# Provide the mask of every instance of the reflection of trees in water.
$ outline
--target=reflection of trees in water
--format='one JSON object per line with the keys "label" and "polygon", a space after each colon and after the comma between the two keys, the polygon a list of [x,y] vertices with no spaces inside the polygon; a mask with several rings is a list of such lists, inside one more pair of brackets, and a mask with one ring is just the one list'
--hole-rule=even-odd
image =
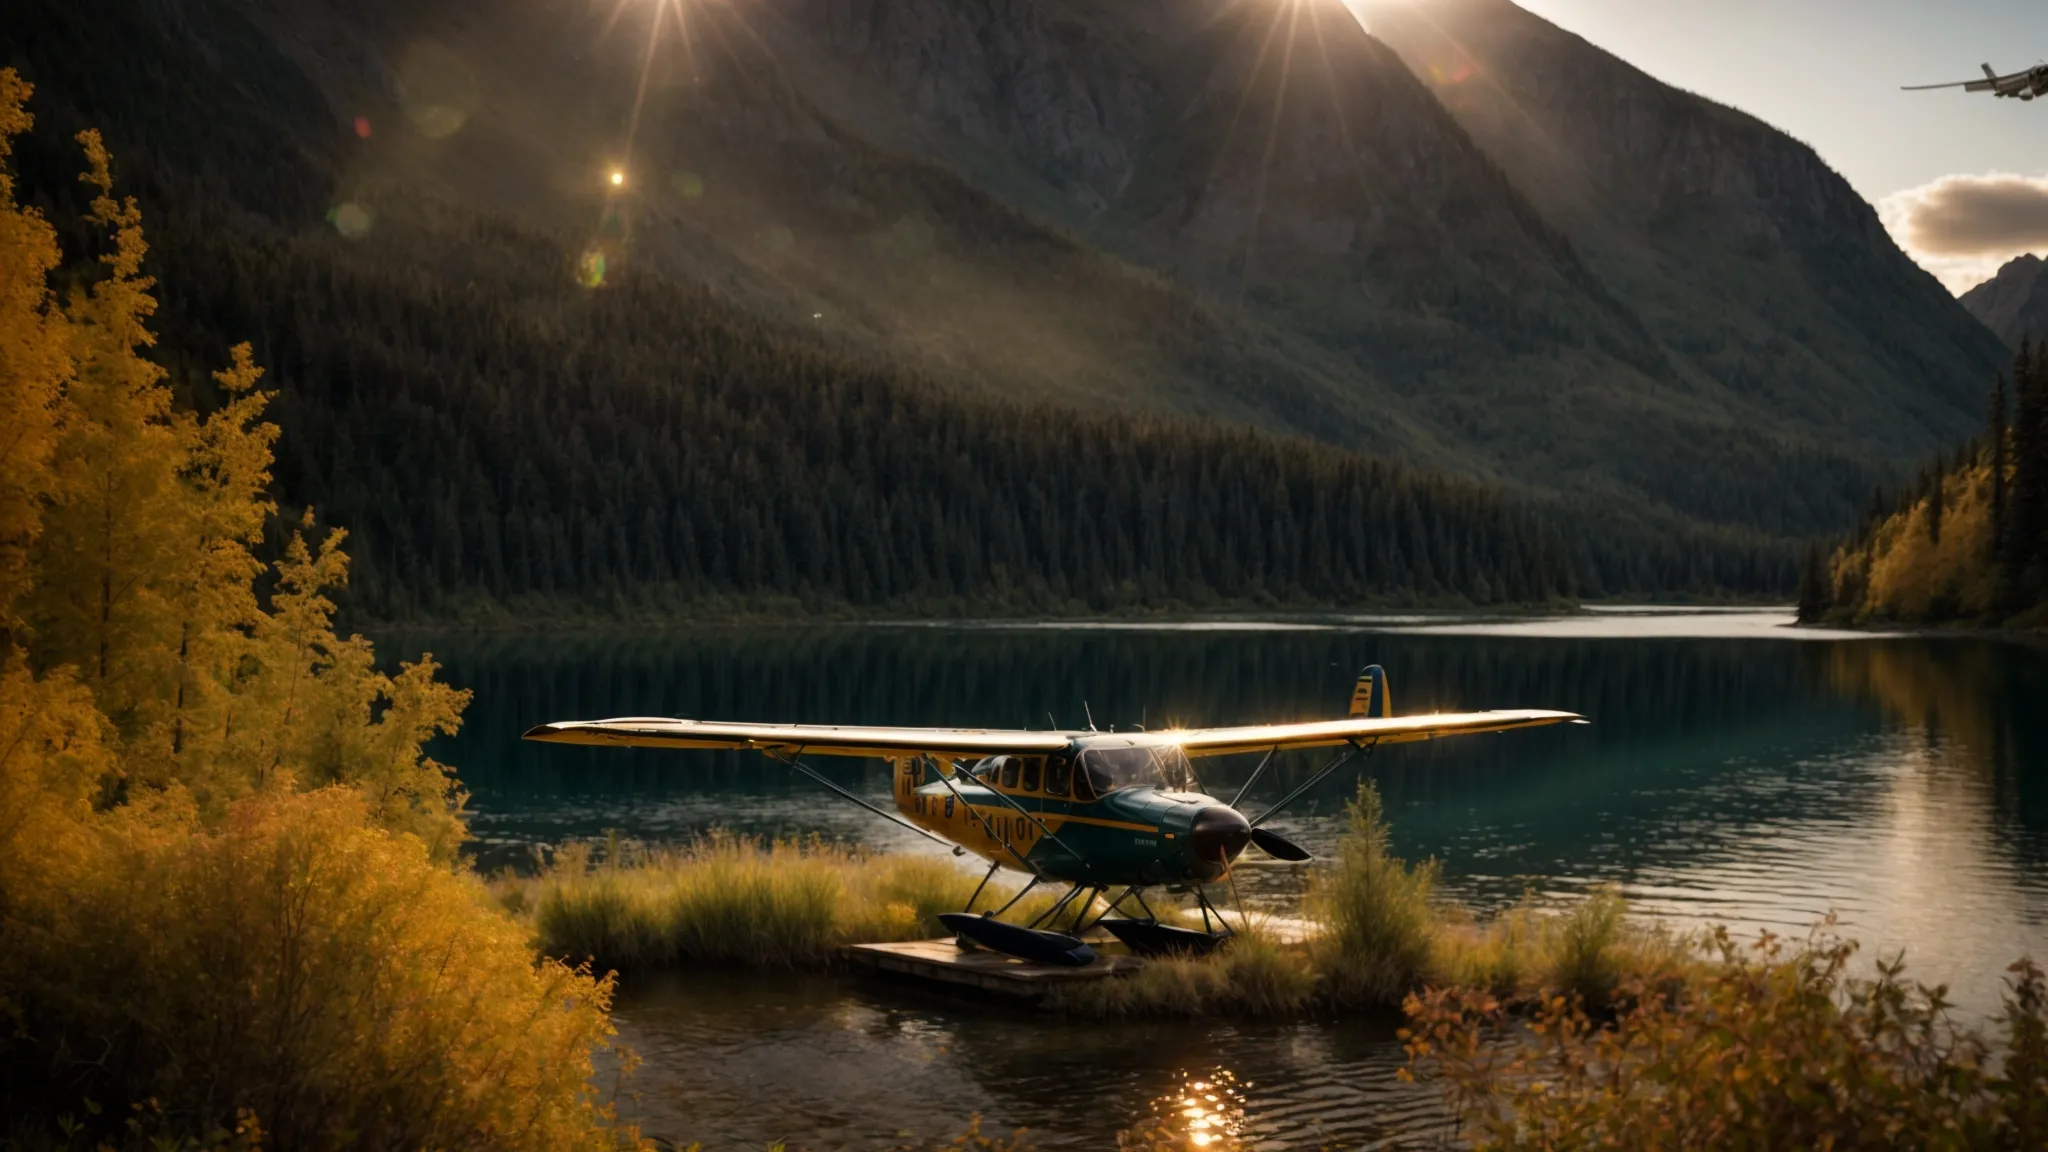
{"label": "reflection of trees in water", "polygon": [[[464,733],[445,753],[471,783],[489,788],[635,790],[687,778],[702,784],[771,788],[778,779],[744,756],[540,748],[515,739],[529,724],[554,719],[643,714],[816,722],[980,725],[1081,727],[1090,712],[1101,727],[1325,718],[1341,714],[1358,668],[1374,660],[1388,666],[1397,711],[1536,706],[1575,709],[1595,718],[1598,745],[1720,734],[1803,709],[1818,692],[1817,648],[1727,641],[1553,640],[1304,632],[1155,632],[819,627],[696,632],[656,637],[444,637],[436,644],[454,682],[477,690]],[[1585,744],[1585,740],[1534,733],[1399,750],[1403,763],[1454,763],[1460,771],[1505,769]],[[1283,765],[1275,783],[1310,770],[1311,756]],[[1247,765],[1208,770],[1224,781],[1237,779]],[[863,770],[848,764],[837,769],[857,779]]]}
{"label": "reflection of trees in water", "polygon": [[1922,730],[1930,738],[1946,741],[1956,762],[1981,775],[1992,791],[2001,822],[2016,819],[2023,828],[2048,828],[2048,657],[2039,649],[2001,642],[1938,638],[1835,645],[1829,651],[1828,682],[1835,692],[1875,702],[1893,723]]}
{"label": "reflection of trees in water", "polygon": [[[1714,775],[1821,759],[1872,730],[1871,703],[1891,718],[1951,737],[1997,779],[1998,808],[2034,826],[2048,826],[2041,766],[2048,750],[2037,703],[2048,696],[2048,662],[2032,650],[1962,641],[1775,642],[1735,640],[1549,639],[1334,632],[1146,631],[823,626],[716,630],[649,636],[438,637],[434,645],[454,683],[477,690],[463,734],[438,750],[497,811],[549,804],[564,796],[652,798],[688,794],[809,795],[813,787],[746,754],[577,749],[523,744],[517,734],[541,720],[644,714],[783,721],[1048,727],[1048,712],[1066,727],[1084,724],[1084,703],[1102,727],[1327,718],[1342,713],[1358,668],[1375,660],[1387,666],[1397,711],[1532,706],[1574,709],[1594,718],[1594,726],[1394,747],[1374,764],[1408,852],[1455,852],[1475,824],[1522,824],[1531,857],[1570,853],[1595,820],[1635,826],[1699,814],[1674,808],[1686,787],[1713,786]],[[823,760],[819,766],[844,782],[883,792],[886,772],[879,764]],[[1259,790],[1270,799],[1315,768],[1318,754],[1292,755]],[[1208,788],[1229,795],[1257,758],[1200,765]],[[1334,813],[1354,786],[1350,771],[1326,781],[1302,812]],[[1809,789],[1771,801],[1826,806],[1828,798]],[[394,653],[427,646],[415,640],[379,646]]]}

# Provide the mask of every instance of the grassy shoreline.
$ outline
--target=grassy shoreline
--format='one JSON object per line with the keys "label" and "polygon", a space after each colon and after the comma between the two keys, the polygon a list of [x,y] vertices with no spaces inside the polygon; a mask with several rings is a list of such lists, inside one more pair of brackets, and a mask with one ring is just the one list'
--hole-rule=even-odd
{"label": "grassy shoreline", "polygon": [[[1060,988],[1047,1002],[1058,1011],[1093,1019],[1300,1015],[1311,1011],[1397,1011],[1409,994],[1441,984],[1482,989],[1508,1002],[1533,1001],[1557,989],[1599,1005],[1629,976],[1672,972],[1685,962],[1685,947],[1669,934],[1632,922],[1620,894],[1606,889],[1565,910],[1542,909],[1530,899],[1483,921],[1438,899],[1435,863],[1411,866],[1391,855],[1379,796],[1368,783],[1352,806],[1352,826],[1325,872],[1314,874],[1304,910],[1323,930],[1302,945],[1282,946],[1254,915],[1236,940],[1208,957],[1155,959],[1133,975]],[[771,844],[718,833],[681,849],[650,849],[612,842],[600,856],[587,846],[571,846],[533,876],[502,875],[491,883],[497,903],[528,926],[542,954],[624,972],[701,967],[778,969],[834,967],[842,945],[932,938],[946,934],[935,917],[963,908],[979,879],[945,859],[867,853],[818,841]],[[1022,900],[1006,919],[1028,922],[1056,897],[1042,890]],[[1017,891],[1015,880],[998,880],[976,902],[977,911],[997,907]]]}

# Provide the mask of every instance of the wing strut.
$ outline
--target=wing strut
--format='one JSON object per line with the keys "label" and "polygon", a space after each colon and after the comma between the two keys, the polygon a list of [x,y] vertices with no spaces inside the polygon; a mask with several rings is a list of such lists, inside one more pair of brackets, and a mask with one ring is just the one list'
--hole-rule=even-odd
{"label": "wing strut", "polygon": [[1305,794],[1361,752],[1369,758],[1378,745],[1378,739],[1362,745],[1352,741],[1351,747],[1250,822],[1254,829]]}
{"label": "wing strut", "polygon": [[1231,808],[1237,808],[1251,789],[1261,777],[1273,761],[1280,748],[1276,745],[1268,751],[1254,771],[1229,802]]}
{"label": "wing strut", "polygon": [[871,812],[952,850],[954,855],[965,855],[966,849],[926,829],[920,827],[863,799],[828,779],[800,761],[803,750],[801,746],[792,753],[769,753],[773,758],[778,759],[832,792]]}
{"label": "wing strut", "polygon": [[[998,799],[1023,816],[1038,828],[1043,835],[1063,851],[1071,855],[1092,873],[1093,870],[1086,857],[1067,846],[1044,822],[1039,815],[1033,813],[1023,807],[1012,798],[995,787],[989,786],[988,791]],[[1012,855],[1016,854],[1015,849],[1011,848]],[[1011,847],[1005,842],[1005,848]]]}
{"label": "wing strut", "polygon": [[[997,834],[986,818],[971,804],[952,782],[943,770],[937,773],[939,780],[969,817],[980,824],[983,830],[990,838],[995,840],[1017,860],[1021,869],[1034,877],[1034,885],[1040,877],[1039,870],[1005,838]],[[955,846],[955,854],[964,854],[965,848]]]}

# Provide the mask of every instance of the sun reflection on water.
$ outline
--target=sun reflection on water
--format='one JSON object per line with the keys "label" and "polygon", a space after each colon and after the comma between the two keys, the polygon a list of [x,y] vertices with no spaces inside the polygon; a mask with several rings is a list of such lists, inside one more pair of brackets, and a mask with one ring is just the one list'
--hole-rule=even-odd
{"label": "sun reflection on water", "polygon": [[1172,1149],[1234,1150],[1241,1148],[1246,1121],[1243,1087],[1232,1072],[1224,1068],[1203,1072],[1183,1071],[1178,1087],[1153,1100],[1151,1120],[1138,1147],[1154,1152]]}

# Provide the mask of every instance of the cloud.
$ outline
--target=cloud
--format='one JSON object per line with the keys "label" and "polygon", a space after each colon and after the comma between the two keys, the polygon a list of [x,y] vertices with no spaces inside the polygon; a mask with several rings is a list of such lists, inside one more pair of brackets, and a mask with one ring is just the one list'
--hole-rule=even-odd
{"label": "cloud", "polygon": [[2048,178],[1995,173],[1983,175],[1953,175],[1886,197],[1878,206],[1882,219],[1902,248],[1956,292],[1961,292],[1993,276],[2006,261],[2029,252],[2048,251]]}

